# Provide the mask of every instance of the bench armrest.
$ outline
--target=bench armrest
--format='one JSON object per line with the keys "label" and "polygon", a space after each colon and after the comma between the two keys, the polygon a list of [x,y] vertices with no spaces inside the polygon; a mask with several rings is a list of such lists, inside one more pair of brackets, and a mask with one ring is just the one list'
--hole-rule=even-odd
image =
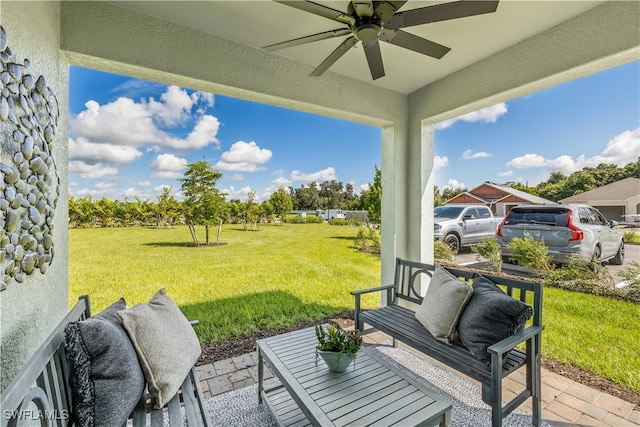
{"label": "bench armrest", "polygon": [[530,326],[523,330],[489,347],[488,347],[487,351],[492,354],[501,355],[509,351],[514,348],[519,344],[537,335],[541,334],[545,326]]}
{"label": "bench armrest", "polygon": [[382,287],[370,288],[361,290],[351,291],[351,295],[358,296],[362,294],[375,292],[378,291],[382,291],[391,289],[395,288],[395,284],[389,284],[391,285],[380,286]]}
{"label": "bench armrest", "polygon": [[355,305],[354,314],[355,328],[362,332],[364,328],[364,323],[360,320],[361,304],[361,295],[369,293],[387,291],[387,305],[391,302],[393,298],[393,292],[396,286],[395,284],[391,284],[374,288],[370,288],[361,290],[352,291],[351,293],[355,298]]}

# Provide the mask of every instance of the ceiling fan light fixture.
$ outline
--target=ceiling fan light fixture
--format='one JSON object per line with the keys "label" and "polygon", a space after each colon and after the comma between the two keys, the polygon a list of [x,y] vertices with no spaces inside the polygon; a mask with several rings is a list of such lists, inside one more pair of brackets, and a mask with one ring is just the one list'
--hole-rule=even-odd
{"label": "ceiling fan light fixture", "polygon": [[376,39],[380,35],[381,31],[381,27],[374,23],[365,23],[358,26],[354,29],[354,34],[357,39],[361,41],[368,41]]}

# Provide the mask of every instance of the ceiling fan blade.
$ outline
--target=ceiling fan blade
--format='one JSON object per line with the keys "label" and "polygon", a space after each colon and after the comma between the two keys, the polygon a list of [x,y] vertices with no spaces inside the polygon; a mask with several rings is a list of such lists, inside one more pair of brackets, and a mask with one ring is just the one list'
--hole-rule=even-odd
{"label": "ceiling fan blade", "polygon": [[393,1],[382,1],[377,3],[375,10],[376,15],[380,18],[381,21],[385,21],[388,19],[399,9],[408,1],[406,0],[397,0]]}
{"label": "ceiling fan blade", "polygon": [[316,15],[330,19],[352,26],[356,24],[356,19],[350,15],[338,10],[319,4],[308,1],[275,0],[275,2],[279,3],[299,9]]}
{"label": "ceiling fan blade", "polygon": [[364,50],[370,70],[373,81],[385,75],[379,42],[376,38],[372,40],[366,41],[363,42]]}
{"label": "ceiling fan blade", "polygon": [[357,44],[359,40],[352,36],[348,38],[325,59],[310,75],[313,76],[319,76],[325,72],[329,68],[339,59],[351,48]]}
{"label": "ceiling fan blade", "polygon": [[466,17],[496,12],[498,6],[499,0],[486,1],[478,0],[462,0],[459,1],[447,3],[415,9],[405,11],[397,14],[391,19],[398,17],[401,22],[399,26],[394,28],[405,28],[417,25]]}
{"label": "ceiling fan blade", "polygon": [[442,45],[407,32],[399,30],[397,31],[383,30],[379,38],[379,39],[397,46],[402,47],[437,59],[441,58],[452,49]]}
{"label": "ceiling fan blade", "polygon": [[267,46],[263,48],[266,51],[271,52],[282,49],[286,48],[293,47],[304,44],[327,39],[346,35],[351,34],[351,29],[338,29],[324,32],[299,38]]}

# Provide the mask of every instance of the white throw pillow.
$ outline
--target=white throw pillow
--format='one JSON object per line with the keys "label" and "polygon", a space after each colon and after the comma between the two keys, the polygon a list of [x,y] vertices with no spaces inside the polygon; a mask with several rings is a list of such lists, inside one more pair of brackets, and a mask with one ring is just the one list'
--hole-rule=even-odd
{"label": "white throw pillow", "polygon": [[436,266],[433,276],[429,284],[427,292],[421,305],[415,313],[416,318],[435,338],[448,344],[452,344],[458,321],[466,305],[469,301],[473,292],[473,288],[466,282],[457,278],[440,266]]}
{"label": "white throw pillow", "polygon": [[165,405],[177,392],[201,353],[199,341],[190,323],[170,297],[166,295],[165,290],[161,289],[151,299],[148,303],[138,305],[118,312],[123,324],[138,355],[148,386],[154,408],[158,409]]}

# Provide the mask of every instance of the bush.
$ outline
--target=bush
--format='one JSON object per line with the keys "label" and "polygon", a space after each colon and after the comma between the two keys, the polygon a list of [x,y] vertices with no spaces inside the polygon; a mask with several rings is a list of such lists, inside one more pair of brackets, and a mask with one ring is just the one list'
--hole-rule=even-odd
{"label": "bush", "polygon": [[456,257],[452,250],[447,244],[443,242],[438,240],[439,241],[434,241],[434,262],[441,264],[456,264]]}
{"label": "bush", "polygon": [[640,243],[640,236],[639,236],[633,231],[628,231],[623,233],[623,241],[626,243]]}
{"label": "bush", "polygon": [[286,214],[288,215],[284,215],[283,220],[284,223],[295,224],[300,224],[305,223],[305,219],[300,216],[301,215],[291,214]]}
{"label": "bush", "polygon": [[329,225],[346,226],[361,226],[365,224],[361,221],[354,219],[341,219],[333,218],[328,221]]}
{"label": "bush", "polygon": [[356,236],[355,241],[356,246],[362,251],[378,254],[380,254],[381,250],[381,237],[379,229],[372,227],[360,227]]}
{"label": "bush", "polygon": [[324,221],[321,217],[314,215],[307,215],[304,222],[308,224],[311,223],[323,223]]}
{"label": "bush", "polygon": [[512,254],[509,258],[525,268],[528,268],[533,270],[543,277],[547,276],[552,269],[551,257],[548,253],[548,249],[543,241],[537,241],[530,236],[527,236],[523,239],[519,238],[515,238],[506,245]]}
{"label": "bush", "polygon": [[640,301],[640,264],[636,261],[632,261],[629,265],[618,272],[618,276],[628,284],[625,287],[618,289],[623,293],[630,299],[636,301]]}
{"label": "bush", "polygon": [[472,245],[471,249],[476,255],[476,259],[480,261],[487,260],[490,269],[495,271],[500,272],[502,263],[501,252],[499,244],[495,238],[490,238],[484,240],[476,245]]}

